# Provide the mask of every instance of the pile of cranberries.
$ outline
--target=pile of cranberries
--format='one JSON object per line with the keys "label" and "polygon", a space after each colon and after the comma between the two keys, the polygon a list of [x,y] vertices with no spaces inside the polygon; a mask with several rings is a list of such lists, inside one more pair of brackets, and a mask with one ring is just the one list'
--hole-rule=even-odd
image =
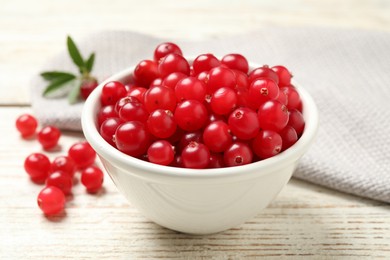
{"label": "pile of cranberries", "polygon": [[[37,201],[40,208],[46,215],[54,215],[62,212],[65,206],[66,196],[71,194],[76,172],[81,170],[81,182],[89,193],[95,193],[99,191],[102,186],[103,180],[103,173],[100,168],[93,165],[97,154],[87,142],[77,142],[69,148],[67,155],[59,156],[52,161],[43,153],[32,153],[24,160],[24,168],[31,180],[35,183],[40,184],[45,183],[46,187],[42,189],[38,196]],[[51,150],[57,146],[61,135],[60,130],[53,126],[45,126],[38,133],[37,138],[44,150]],[[38,124],[37,120],[31,115],[27,114],[23,114],[16,119],[16,128],[24,139],[34,138]]]}
{"label": "pile of cranberries", "polygon": [[270,67],[264,66],[249,70],[248,60],[240,54],[229,54],[220,59],[209,53],[197,56],[191,64],[182,54],[181,50],[176,44],[167,42],[158,45],[154,52],[154,59],[140,61],[134,70],[132,82],[123,83],[116,81],[109,82],[103,86],[100,97],[101,107],[97,115],[97,119],[101,136],[109,143],[124,153],[156,164],[198,169],[226,167],[243,165],[271,157],[292,146],[302,134],[305,123],[302,114],[302,103],[298,92],[291,82],[291,75],[288,69],[281,65]]}

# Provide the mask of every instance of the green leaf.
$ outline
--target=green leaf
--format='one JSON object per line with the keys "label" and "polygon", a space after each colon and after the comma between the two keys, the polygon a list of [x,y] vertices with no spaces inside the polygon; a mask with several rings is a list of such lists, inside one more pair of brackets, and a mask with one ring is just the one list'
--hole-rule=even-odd
{"label": "green leaf", "polygon": [[71,90],[68,95],[68,101],[71,105],[72,104],[76,103],[79,98],[80,94],[81,82],[80,80],[75,80],[73,88]]}
{"label": "green leaf", "polygon": [[88,72],[91,72],[94,64],[95,57],[95,53],[92,53],[88,59],[87,61],[86,59],[85,66]]}
{"label": "green leaf", "polygon": [[52,81],[46,88],[43,93],[44,96],[49,95],[47,94],[51,93],[56,90],[64,86],[64,84],[76,78],[74,75],[65,75],[61,77],[60,77],[55,80]]}
{"label": "green leaf", "polygon": [[86,68],[85,67],[84,61],[76,45],[70,36],[68,36],[67,39],[67,45],[69,54],[75,64],[79,67],[80,71],[82,71]]}
{"label": "green leaf", "polygon": [[55,80],[62,77],[66,76],[70,77],[71,76],[75,77],[76,76],[72,74],[67,72],[55,71],[47,71],[40,74],[44,79],[50,81]]}

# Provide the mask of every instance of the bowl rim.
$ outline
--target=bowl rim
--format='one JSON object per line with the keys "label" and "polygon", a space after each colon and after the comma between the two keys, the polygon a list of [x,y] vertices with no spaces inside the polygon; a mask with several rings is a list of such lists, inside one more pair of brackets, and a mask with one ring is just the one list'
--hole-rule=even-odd
{"label": "bowl rim", "polygon": [[[309,93],[293,79],[292,83],[300,95],[303,107],[303,114],[305,121],[305,128],[303,134],[294,145],[279,154],[267,159],[241,166],[207,169],[194,169],[160,165],[148,162],[128,155],[118,150],[103,139],[99,133],[97,126],[96,113],[101,106],[99,101],[101,90],[106,83],[112,81],[127,81],[130,79],[135,66],[131,66],[106,79],[95,88],[86,101],[83,108],[81,121],[84,134],[86,139],[95,150],[97,154],[116,166],[125,170],[126,174],[137,174],[138,171],[129,172],[128,169],[135,168],[142,171],[142,178],[163,178],[208,179],[233,177],[239,177],[250,171],[256,172],[256,176],[265,174],[268,172],[282,168],[298,160],[308,149],[311,144],[314,140],[318,130],[319,118],[317,106]],[[250,69],[261,67],[258,63],[249,62]],[[186,58],[190,62],[194,59]]]}

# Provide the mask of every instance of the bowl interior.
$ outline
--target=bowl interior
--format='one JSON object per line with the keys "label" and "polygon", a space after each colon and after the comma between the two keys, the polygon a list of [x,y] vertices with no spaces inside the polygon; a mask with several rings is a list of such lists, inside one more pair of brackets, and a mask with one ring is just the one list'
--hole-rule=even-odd
{"label": "bowl interior", "polygon": [[[264,169],[275,169],[280,168],[287,164],[297,160],[306,152],[313,140],[316,134],[318,126],[318,111],[314,101],[307,91],[296,82],[292,82],[300,94],[303,105],[303,114],[305,121],[305,128],[303,133],[299,140],[290,148],[275,156],[264,160],[241,166],[215,169],[191,169],[163,166],[151,163],[126,155],[110,145],[100,135],[97,126],[96,114],[100,108],[100,94],[104,84],[110,81],[119,81],[125,83],[131,82],[134,67],[130,67],[114,75],[103,82],[91,93],[84,106],[82,117],[82,125],[85,136],[97,153],[108,161],[115,164],[124,169],[133,168],[141,170],[146,174],[141,177],[154,178],[175,177],[190,179],[217,179],[231,177],[241,175],[246,172],[251,172],[255,171],[261,175]],[[250,69],[261,67],[258,64],[250,63]]]}

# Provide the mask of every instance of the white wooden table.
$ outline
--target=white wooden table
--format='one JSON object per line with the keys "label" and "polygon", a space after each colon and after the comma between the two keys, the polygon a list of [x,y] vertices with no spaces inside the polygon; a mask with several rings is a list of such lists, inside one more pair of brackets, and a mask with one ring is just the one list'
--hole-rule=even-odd
{"label": "white wooden table", "polygon": [[[288,2],[276,1],[233,1],[229,2],[200,0],[196,2],[184,1],[134,1],[116,0],[56,1],[0,0],[0,234],[0,259],[97,259],[101,258],[112,259],[164,258],[169,259],[236,259],[249,258],[330,259],[347,259],[390,258],[390,205],[353,196],[292,179],[273,203],[255,218],[240,226],[222,233],[208,236],[191,236],[170,231],[154,224],[146,219],[118,193],[110,179],[106,176],[103,192],[95,196],[87,194],[79,183],[73,188],[74,197],[67,202],[66,214],[59,218],[49,219],[42,215],[36,204],[36,195],[42,187],[31,183],[23,169],[23,160],[29,153],[42,151],[37,141],[26,141],[21,139],[15,129],[14,122],[18,115],[31,111],[29,105],[29,81],[46,59],[64,48],[65,35],[70,34],[76,38],[92,31],[107,29],[132,30],[173,39],[202,39],[248,31],[267,26],[323,26],[390,30],[390,4],[385,1],[355,0],[339,1],[334,0],[310,2],[298,0]],[[75,141],[83,139],[82,134],[67,132],[60,141],[64,151]],[[53,152],[48,155],[53,158],[62,152]]]}

